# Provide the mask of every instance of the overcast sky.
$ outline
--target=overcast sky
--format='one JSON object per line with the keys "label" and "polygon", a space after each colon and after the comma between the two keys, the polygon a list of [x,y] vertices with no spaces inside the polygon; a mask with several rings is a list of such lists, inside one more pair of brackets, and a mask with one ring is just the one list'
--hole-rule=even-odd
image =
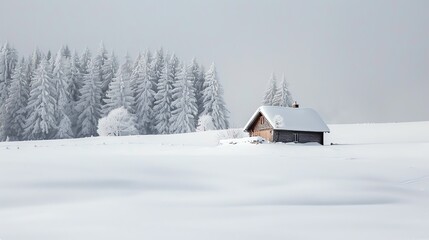
{"label": "overcast sky", "polygon": [[384,1],[378,0],[362,1],[341,0],[307,1],[238,1],[218,0],[148,1],[44,0],[0,0],[0,42],[8,41],[22,54],[29,55],[37,45],[41,50],[57,51],[63,43],[80,52],[87,46],[95,52],[100,42],[104,42],[107,48],[122,56],[128,51],[134,57],[139,50],[163,48],[176,53],[183,60],[190,60],[195,56],[199,62],[208,67],[213,60],[216,64],[220,79],[225,89],[225,99],[231,114],[231,121],[236,128],[243,125],[260,104],[270,76],[273,70],[279,78],[284,73],[290,85],[290,89],[294,97],[302,106],[316,109],[328,123],[383,122],[416,121],[429,120],[429,0]]}

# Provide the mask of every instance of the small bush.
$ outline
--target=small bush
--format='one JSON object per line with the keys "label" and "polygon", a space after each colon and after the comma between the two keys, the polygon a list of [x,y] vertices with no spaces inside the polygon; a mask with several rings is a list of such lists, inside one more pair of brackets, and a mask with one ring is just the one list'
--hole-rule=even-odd
{"label": "small bush", "polygon": [[196,131],[202,131],[215,130],[215,128],[212,117],[209,115],[203,115],[199,117],[197,126]]}
{"label": "small bush", "polygon": [[106,117],[100,119],[98,123],[98,128],[97,133],[101,136],[121,136],[134,135],[138,134],[138,130],[136,128],[136,124],[134,116],[128,112],[125,108],[121,107],[111,111]]}
{"label": "small bush", "polygon": [[220,131],[219,135],[218,133],[219,140],[228,139],[235,139],[240,138],[249,137],[249,135],[248,133],[243,131],[243,129],[237,128],[233,129],[228,129]]}

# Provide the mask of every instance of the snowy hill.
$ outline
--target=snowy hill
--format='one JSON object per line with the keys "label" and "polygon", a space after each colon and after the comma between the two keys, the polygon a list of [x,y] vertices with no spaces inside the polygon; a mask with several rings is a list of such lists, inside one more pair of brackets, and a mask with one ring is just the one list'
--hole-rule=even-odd
{"label": "snowy hill", "polygon": [[429,239],[429,122],[407,123],[330,125],[331,133],[326,136],[326,143],[335,145],[320,146],[311,144],[253,144],[219,145],[219,131],[158,136],[100,137],[80,139],[0,143],[0,239],[105,239],[244,239],[248,240],[279,239]]}

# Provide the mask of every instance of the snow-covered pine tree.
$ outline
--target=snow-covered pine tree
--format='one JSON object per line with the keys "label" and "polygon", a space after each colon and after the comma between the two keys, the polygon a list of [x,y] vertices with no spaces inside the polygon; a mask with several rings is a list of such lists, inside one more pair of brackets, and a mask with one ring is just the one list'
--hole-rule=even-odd
{"label": "snow-covered pine tree", "polygon": [[58,125],[58,129],[56,134],[55,137],[56,139],[60,139],[73,138],[74,136],[74,134],[72,128],[72,123],[69,117],[67,116],[63,116],[65,117],[62,117]]}
{"label": "snow-covered pine tree", "polygon": [[170,65],[170,72],[171,78],[175,81],[179,79],[179,75],[182,70],[182,65],[176,55],[173,53],[171,56],[168,64]]}
{"label": "snow-covered pine tree", "polygon": [[0,141],[3,141],[7,139],[7,127],[8,129],[7,122],[7,116],[4,114],[7,112],[5,103],[7,98],[6,94],[7,90],[6,82],[4,81],[5,61],[3,54],[3,45],[0,45]]}
{"label": "snow-covered pine tree", "polygon": [[204,105],[203,103],[204,108],[203,115],[209,115],[213,118],[213,122],[216,129],[225,129],[229,127],[228,116],[228,111],[225,103],[223,99],[223,89],[219,81],[214,63],[213,62],[209,69],[205,74],[204,91]]}
{"label": "snow-covered pine tree", "polygon": [[[123,75],[125,79],[129,79],[130,83],[130,86],[132,86],[132,77],[135,64],[133,62],[131,58],[128,54],[126,54],[124,63],[122,64],[120,68]],[[128,109],[126,110],[130,110],[132,109]],[[131,113],[133,113],[132,110]]]}
{"label": "snow-covered pine tree", "polygon": [[262,103],[265,106],[273,106],[274,102],[274,97],[277,91],[277,87],[276,78],[274,73],[272,73],[270,79],[269,87],[268,88],[265,93]]}
{"label": "snow-covered pine tree", "polygon": [[[131,75],[131,79],[130,84],[132,91],[133,89],[134,98],[136,98],[136,94],[135,90],[137,89],[136,82],[136,78],[134,75],[134,73],[138,67],[139,63],[142,57],[143,59],[144,57],[144,53],[143,55],[140,51],[138,54],[138,55],[134,61],[131,70],[132,68]],[[128,53],[127,53],[125,57],[126,61],[129,59],[129,62],[131,62],[131,58]]]}
{"label": "snow-covered pine tree", "polygon": [[[132,68],[133,70],[137,68],[138,65],[141,58],[145,56],[139,51],[137,56],[135,60],[134,61],[133,67]],[[130,58],[129,54],[127,51],[126,58]]]}
{"label": "snow-covered pine tree", "polygon": [[40,63],[42,58],[42,54],[38,48],[36,48],[33,52],[31,56],[30,70],[31,72],[31,78],[33,78],[38,67]]}
{"label": "snow-covered pine tree", "polygon": [[138,64],[133,72],[133,77],[135,84],[135,90],[134,88],[136,102],[135,106],[137,121],[137,128],[140,134],[149,134],[153,132],[154,125],[153,114],[153,108],[155,96],[155,92],[153,89],[153,84],[150,78],[151,60],[152,60],[151,55],[148,50],[139,60]]}
{"label": "snow-covered pine tree", "polygon": [[100,68],[92,63],[94,62],[90,60],[88,72],[90,73],[84,75],[84,82],[83,86],[80,91],[80,98],[77,103],[76,110],[78,114],[78,119],[77,123],[78,129],[78,136],[81,137],[95,136],[97,133],[97,126],[101,113],[101,89]]}
{"label": "snow-covered pine tree", "polygon": [[201,116],[204,110],[204,94],[205,72],[205,67],[202,65],[200,65],[200,75],[199,73],[198,83],[196,87],[196,92],[199,92],[199,96],[197,96],[197,100],[198,112],[197,117]]}
{"label": "snow-covered pine tree", "polygon": [[8,90],[12,78],[12,74],[16,65],[18,61],[18,58],[17,51],[7,43],[5,43],[3,47],[0,50],[0,98],[3,98],[3,100],[7,99]]}
{"label": "snow-covered pine tree", "polygon": [[[108,52],[105,47],[103,42],[101,42],[97,53],[94,57],[92,63],[93,67],[98,69],[100,76],[102,91],[102,96],[104,97],[107,90],[107,89],[109,82],[106,83],[105,79],[104,78],[105,74],[103,69],[105,64],[108,63],[108,58],[109,60],[108,53]],[[108,69],[109,69],[109,67],[105,68]]]}
{"label": "snow-covered pine tree", "polygon": [[51,62],[52,55],[50,50],[49,49],[46,55],[46,60],[47,58],[48,63]]}
{"label": "snow-covered pine tree", "polygon": [[119,68],[118,61],[113,51],[110,56],[106,60],[105,58],[104,64],[103,64],[101,69],[102,73],[102,84],[103,100],[106,96],[106,94],[109,87],[109,85],[113,78],[115,78],[115,75]]}
{"label": "snow-covered pine tree", "polygon": [[273,99],[273,105],[276,106],[291,107],[293,103],[293,99],[288,87],[288,84],[286,80],[285,75],[283,75],[281,84],[280,85]]}
{"label": "snow-covered pine tree", "polygon": [[50,69],[51,73],[52,73],[55,67],[55,65],[56,53],[55,56],[52,56],[51,54],[51,58],[49,60]]}
{"label": "snow-covered pine tree", "polygon": [[56,85],[56,120],[58,128],[54,138],[59,139],[71,138],[75,136],[72,129],[72,124],[71,119],[73,115],[72,108],[72,97],[69,91],[70,84],[70,80],[69,75],[70,67],[68,59],[62,54],[65,49],[61,48],[56,55],[53,73],[53,80]]}
{"label": "snow-covered pine tree", "polygon": [[32,56],[29,56],[27,60],[24,61],[25,65],[24,67],[26,75],[26,79],[28,84],[27,84],[30,88],[31,84],[31,80],[33,75],[32,66]]}
{"label": "snow-covered pine tree", "polygon": [[12,77],[12,74],[17,63],[18,59],[16,50],[7,43],[0,49],[0,141],[7,139],[6,132],[8,128],[6,104],[5,103],[8,97],[8,89],[9,89]]}
{"label": "snow-covered pine tree", "polygon": [[161,134],[170,134],[170,120],[172,108],[172,94],[173,84],[175,79],[172,75],[172,68],[173,64],[177,64],[175,59],[173,56],[172,61],[167,61],[164,63],[164,67],[160,78],[157,85],[157,92],[155,96],[154,111],[155,127],[156,133]]}
{"label": "snow-covered pine tree", "polygon": [[22,140],[25,126],[26,117],[26,108],[29,95],[29,88],[27,64],[23,58],[16,66],[12,75],[12,79],[8,97],[6,101],[7,116],[6,120],[9,124],[6,133],[10,140]]}
{"label": "snow-covered pine tree", "polygon": [[69,86],[68,91],[71,97],[71,104],[72,106],[71,111],[70,120],[72,123],[72,129],[76,136],[77,130],[77,125],[78,113],[76,107],[77,103],[80,98],[80,91],[83,86],[83,76],[80,64],[80,59],[78,53],[75,51],[72,56],[70,60],[68,61],[69,65],[69,70],[68,74],[69,82]]}
{"label": "snow-covered pine tree", "polygon": [[126,53],[124,62],[120,67],[123,78],[125,81],[126,91],[130,93],[128,93],[129,97],[127,97],[127,100],[124,106],[130,114],[135,114],[135,99],[134,84],[132,76],[133,76],[134,63],[128,53],[127,55]]}
{"label": "snow-covered pine tree", "polygon": [[27,116],[24,133],[26,139],[30,140],[49,139],[53,137],[55,133],[57,124],[55,117],[55,108],[56,104],[55,95],[55,84],[53,81],[52,76],[51,67],[45,56],[41,61],[33,79],[31,85],[31,89],[27,107]]}
{"label": "snow-covered pine tree", "polygon": [[82,52],[81,57],[79,63],[80,61],[80,65],[81,74],[84,75],[89,73],[89,63],[90,63],[92,58],[90,50],[88,48],[84,48],[86,49]]}
{"label": "snow-covered pine tree", "polygon": [[70,81],[69,90],[68,90],[71,96],[73,101],[76,102],[79,98],[79,91],[83,85],[83,76],[82,71],[80,65],[80,61],[78,53],[75,51],[71,58],[69,63],[70,67],[69,76]]}
{"label": "snow-covered pine tree", "polygon": [[68,46],[69,45],[65,45],[62,49],[61,54],[63,58],[67,59],[71,59],[71,52]]}
{"label": "snow-covered pine tree", "polygon": [[155,52],[155,54],[151,62],[151,68],[150,66],[149,76],[153,86],[153,89],[156,93],[157,91],[157,85],[162,74],[165,69],[164,68],[167,61],[166,60],[163,49],[161,48]]}
{"label": "snow-covered pine tree", "polygon": [[190,65],[190,70],[192,73],[192,80],[194,87],[195,91],[195,95],[197,106],[197,110],[198,110],[196,115],[195,117],[196,121],[200,113],[202,113],[204,109],[203,105],[204,77],[204,70],[202,66],[200,67],[197,62],[195,58],[193,58]]}
{"label": "snow-covered pine tree", "polygon": [[173,99],[172,106],[173,109],[170,120],[170,133],[181,133],[194,132],[196,125],[195,121],[195,117],[198,111],[196,102],[194,85],[193,82],[194,77],[193,68],[192,64],[189,66],[183,66],[181,71],[177,76],[175,81],[173,85],[172,95]]}
{"label": "snow-covered pine tree", "polygon": [[134,110],[134,99],[133,92],[130,85],[131,79],[130,69],[131,65],[129,62],[125,62],[118,71],[115,78],[110,82],[108,90],[106,94],[106,98],[103,100],[105,104],[102,109],[103,109],[103,116],[107,116],[111,111],[118,108],[123,107],[131,114]]}

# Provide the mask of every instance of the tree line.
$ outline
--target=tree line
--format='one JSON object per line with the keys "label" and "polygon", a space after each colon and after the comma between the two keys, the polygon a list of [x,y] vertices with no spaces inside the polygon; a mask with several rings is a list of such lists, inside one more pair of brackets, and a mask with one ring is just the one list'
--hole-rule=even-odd
{"label": "tree line", "polygon": [[265,92],[262,103],[265,106],[273,106],[292,107],[294,101],[284,74],[283,73],[282,81],[281,81],[279,86],[278,86],[275,74],[273,72],[272,74],[269,81],[269,85],[266,91]]}
{"label": "tree line", "polygon": [[68,46],[61,47],[56,54],[44,53],[37,49],[27,58],[19,57],[16,49],[6,43],[0,49],[0,140],[25,140],[56,139],[97,136],[97,126],[99,119],[106,116],[112,110],[123,107],[135,118],[136,128],[139,134],[167,134],[192,132],[196,130],[199,118],[209,118],[214,129],[225,129],[229,127],[228,118],[229,113],[223,98],[223,89],[219,81],[214,63],[207,70],[194,59],[188,63],[182,61],[174,54],[165,53],[162,47],[153,53],[148,50],[138,55],[134,62],[128,54],[121,64],[113,52],[108,52],[102,43],[95,55],[87,48],[80,54],[75,51],[71,52]]}

